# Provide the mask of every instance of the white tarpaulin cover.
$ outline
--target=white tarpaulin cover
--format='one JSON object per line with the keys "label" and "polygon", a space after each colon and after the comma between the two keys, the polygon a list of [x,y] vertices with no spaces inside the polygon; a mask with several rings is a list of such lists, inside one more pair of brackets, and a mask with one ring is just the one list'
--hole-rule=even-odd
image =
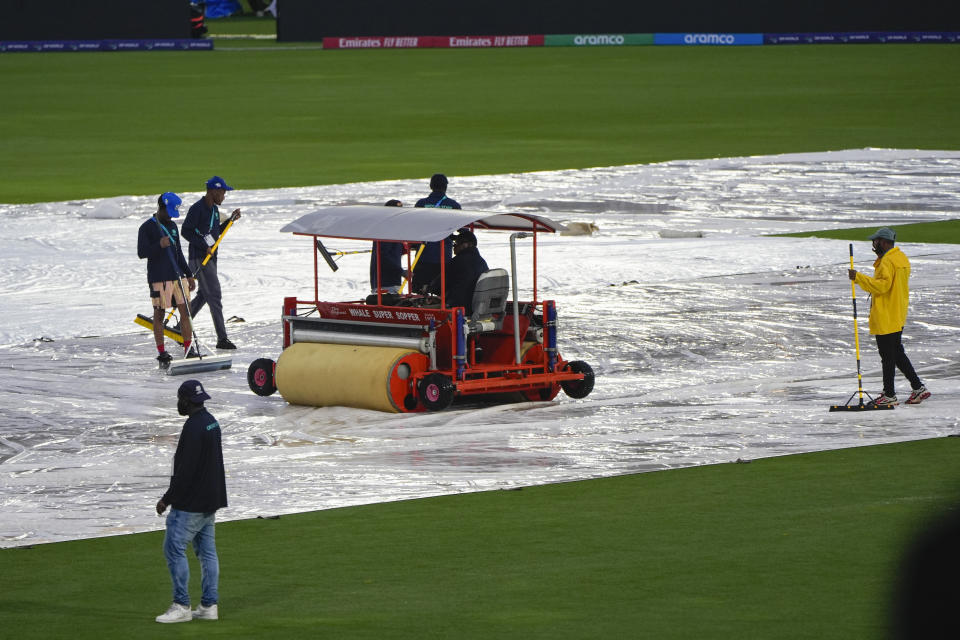
{"label": "white tarpaulin cover", "polygon": [[[439,413],[391,414],[358,409],[290,406],[280,396],[258,397],[247,388],[247,364],[260,357],[278,358],[282,345],[280,316],[285,296],[313,297],[313,246],[279,229],[305,213],[344,203],[380,204],[394,197],[408,202],[426,194],[426,178],[253,191],[235,183],[224,206],[244,211],[222,243],[218,266],[226,315],[246,319],[226,325],[237,348],[232,369],[199,374],[211,399],[206,405],[222,426],[229,506],[216,517],[229,520],[453,493],[496,489],[950,435],[960,430],[960,245],[897,241],[912,263],[905,350],[934,396],[920,405],[879,412],[829,413],[857,389],[849,268],[849,241],[813,237],[773,237],[774,233],[929,222],[960,217],[960,151],[865,150],[717,159],[518,174],[451,177],[450,194],[470,210],[537,213],[565,223],[593,223],[594,235],[543,234],[538,240],[538,293],[557,302],[561,356],[589,362],[597,374],[595,391],[585,399],[489,406],[458,406]],[[176,389],[183,379],[158,372],[152,334],[132,321],[151,309],[144,262],[136,254],[137,229],[156,211],[157,193],[80,201],[0,206],[0,547],[162,529],[153,507],[166,488],[183,419],[176,410]],[[369,292],[369,255],[347,255],[319,281],[326,300],[350,300]],[[875,395],[880,389],[880,362],[866,323],[870,298],[858,290],[864,388]],[[479,249],[491,267],[510,265],[507,234],[478,233]],[[872,275],[874,257],[866,234],[854,244],[855,267]],[[205,308],[195,322],[200,339],[213,340],[212,322]],[[330,241],[338,249],[369,249],[369,241]],[[531,293],[532,274],[520,268],[520,296]],[[439,210],[451,223],[439,235],[463,223],[455,211]],[[529,256],[532,240],[517,242],[519,254]],[[905,399],[909,386],[898,376],[897,391]],[[180,193],[187,206],[204,194]],[[429,217],[430,209],[402,211]]]}

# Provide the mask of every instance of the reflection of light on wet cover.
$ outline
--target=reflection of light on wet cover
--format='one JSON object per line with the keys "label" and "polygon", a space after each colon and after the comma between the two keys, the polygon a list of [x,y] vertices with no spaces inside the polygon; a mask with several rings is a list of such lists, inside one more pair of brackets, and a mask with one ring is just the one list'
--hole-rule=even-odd
{"label": "reflection of light on wet cover", "polygon": [[[278,396],[263,399],[246,389],[246,364],[280,350],[279,311],[284,295],[312,296],[312,257],[299,240],[276,230],[314,205],[422,197],[423,181],[397,181],[278,190],[231,192],[230,204],[245,211],[220,262],[226,312],[246,318],[231,329],[240,347],[232,370],[204,374],[212,411],[223,425],[230,504],[225,519],[534,484],[944,435],[960,428],[960,355],[956,349],[959,247],[947,245],[903,246],[915,266],[906,339],[911,358],[935,395],[930,402],[883,414],[838,417],[825,411],[856,389],[846,241],[766,237],[762,234],[947,219],[960,209],[960,153],[875,150],[756,158],[723,159],[498,176],[451,178],[450,190],[466,207],[498,210],[513,207],[599,227],[593,235],[540,238],[540,297],[557,299],[563,356],[590,361],[599,374],[596,389],[587,400],[473,407],[436,414],[390,415],[360,410],[287,406]],[[176,413],[171,380],[153,371],[152,337],[131,322],[144,306],[144,268],[132,249],[136,228],[155,208],[149,197],[124,196],[101,201],[0,206],[0,298],[5,321],[0,329],[0,547],[161,528],[151,506],[166,486],[181,419]],[[367,261],[343,259],[340,271],[323,275],[324,297],[347,299],[367,290]],[[509,265],[507,237],[480,234],[480,249],[491,266]],[[868,335],[860,335],[866,386],[879,386],[879,363]],[[854,245],[857,268],[870,270],[872,259],[867,241]],[[97,242],[76,242],[77,224]],[[198,330],[212,334],[208,316],[200,315]],[[529,291],[529,272],[519,282]]]}

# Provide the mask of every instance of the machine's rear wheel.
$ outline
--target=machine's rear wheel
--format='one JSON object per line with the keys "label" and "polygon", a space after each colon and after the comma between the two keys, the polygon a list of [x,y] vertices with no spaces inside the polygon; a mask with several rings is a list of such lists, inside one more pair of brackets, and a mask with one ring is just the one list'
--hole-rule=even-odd
{"label": "machine's rear wheel", "polygon": [[268,358],[261,358],[252,362],[248,368],[247,378],[248,380],[248,385],[253,392],[261,396],[268,396],[277,391],[274,375],[274,361]]}
{"label": "machine's rear wheel", "polygon": [[576,373],[583,373],[585,377],[581,380],[561,381],[561,386],[563,390],[569,397],[577,399],[584,398],[593,390],[594,384],[594,373],[590,365],[583,361],[571,361],[565,365],[564,370]]}
{"label": "machine's rear wheel", "polygon": [[423,406],[429,411],[438,411],[446,409],[451,403],[454,396],[455,388],[451,380],[448,376],[438,373],[433,373],[425,376],[420,382],[418,388],[418,395]]}

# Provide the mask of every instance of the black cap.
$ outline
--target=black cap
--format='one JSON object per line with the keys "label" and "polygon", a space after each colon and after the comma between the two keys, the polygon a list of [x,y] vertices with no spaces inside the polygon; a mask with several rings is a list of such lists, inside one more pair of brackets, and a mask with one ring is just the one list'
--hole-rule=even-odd
{"label": "black cap", "polygon": [[447,178],[444,174],[438,173],[432,176],[430,180],[430,189],[435,192],[445,192],[447,188],[448,182]]}
{"label": "black cap", "polygon": [[403,206],[401,201],[397,199],[391,199],[386,202],[384,206],[401,207]]}
{"label": "black cap", "polygon": [[474,244],[472,245],[477,245],[477,239],[474,233],[467,229],[460,229],[458,234],[453,237],[453,243],[456,244],[466,242]]}
{"label": "black cap", "polygon": [[200,404],[211,398],[205,391],[200,381],[196,380],[188,380],[181,384],[178,390],[178,397],[192,402],[196,404]]}

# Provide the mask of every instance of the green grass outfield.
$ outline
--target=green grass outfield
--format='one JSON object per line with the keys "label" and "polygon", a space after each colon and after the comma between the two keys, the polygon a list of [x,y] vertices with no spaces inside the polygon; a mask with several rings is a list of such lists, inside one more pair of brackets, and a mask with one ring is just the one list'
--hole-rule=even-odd
{"label": "green grass outfield", "polygon": [[[223,524],[217,527],[222,564],[222,621],[162,627],[152,621],[169,603],[169,580],[160,550],[161,532],[0,551],[0,621],[17,638],[283,637],[380,638],[857,638],[882,636],[896,559],[910,533],[930,511],[955,499],[957,439],[942,439],[629,476],[511,491],[471,494]],[[956,45],[737,47],[733,48],[667,48],[366,51],[225,48],[205,53],[3,54],[0,58],[4,95],[0,116],[0,202],[30,202],[201,188],[203,179],[216,172],[243,189],[427,176],[440,169],[452,176],[860,147],[960,149]]]}
{"label": "green grass outfield", "polygon": [[438,170],[452,176],[641,163],[680,159],[871,147],[960,149],[959,45],[810,45],[750,47],[658,47],[349,51],[249,48],[194,52],[0,54],[0,78],[5,86],[0,118],[0,202],[13,203],[201,189],[204,179],[215,172],[240,188],[284,187],[381,179],[426,177]]}
{"label": "green grass outfield", "polygon": [[[889,226],[897,233],[897,243],[925,243],[960,244],[960,219],[953,219],[944,221],[895,225]],[[812,237],[847,240],[856,242],[861,241],[866,242],[868,237],[879,227],[875,226],[826,230],[821,230],[783,234],[774,234],[781,237]]]}
{"label": "green grass outfield", "polygon": [[[112,638],[515,638],[519,639],[722,638],[880,638],[887,621],[901,551],[932,514],[957,504],[959,438],[937,439],[632,475],[590,481],[408,501],[222,524],[217,527],[221,564],[221,621],[163,626],[152,621],[170,603],[169,579],[161,552],[162,532],[0,550],[0,611],[11,638],[60,638],[105,640]],[[198,568],[192,557],[192,597],[199,598]]]}

